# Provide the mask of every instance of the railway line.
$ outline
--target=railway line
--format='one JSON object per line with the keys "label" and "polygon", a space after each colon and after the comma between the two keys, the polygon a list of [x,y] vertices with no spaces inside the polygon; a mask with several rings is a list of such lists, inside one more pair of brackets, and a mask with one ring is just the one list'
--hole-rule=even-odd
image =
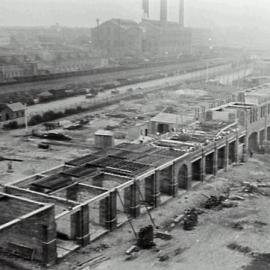
{"label": "railway line", "polygon": [[[97,85],[101,84],[105,82],[121,80],[125,80],[134,78],[138,78],[139,82],[147,81],[151,75],[156,75],[161,77],[165,75],[170,76],[178,74],[183,74],[189,72],[194,71],[205,68],[207,66],[211,67],[216,66],[230,62],[232,60],[218,59],[209,59],[196,62],[181,63],[169,64],[160,66],[150,67],[149,66],[137,68],[109,70],[105,72],[98,72],[94,74],[85,74],[77,75],[73,74],[63,78],[54,78],[43,80],[28,82],[13,82],[12,84],[4,85],[0,85],[0,94],[17,93],[21,92],[34,91],[38,92],[43,91],[54,89],[65,88],[69,88],[69,85],[80,85],[84,84]],[[127,81],[126,85],[129,84]]]}

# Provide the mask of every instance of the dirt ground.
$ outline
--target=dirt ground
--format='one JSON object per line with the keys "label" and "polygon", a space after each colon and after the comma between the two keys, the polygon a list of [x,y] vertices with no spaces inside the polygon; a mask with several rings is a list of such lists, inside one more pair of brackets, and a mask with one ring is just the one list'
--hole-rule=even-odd
{"label": "dirt ground", "polygon": [[[220,208],[208,210],[203,209],[204,213],[199,216],[198,226],[192,231],[184,231],[179,224],[171,225],[176,216],[183,213],[184,209],[200,194],[207,192],[209,185],[204,184],[200,186],[196,190],[177,197],[152,212],[156,225],[160,226],[160,231],[169,231],[173,238],[167,241],[155,239],[156,247],[149,250],[141,250],[128,259],[124,252],[135,243],[131,228],[128,224],[107,235],[89,246],[69,256],[58,265],[50,269],[57,270],[77,269],[116,270],[127,269],[131,270],[144,269],[179,269],[192,270],[196,269],[205,270],[261,270],[270,269],[270,210],[269,206],[270,200],[270,155],[257,155],[248,161],[248,163],[231,168],[228,172],[219,172],[218,181],[224,184],[228,183],[231,187],[230,198],[240,195],[241,199],[235,200],[237,207],[229,208]],[[143,226],[151,224],[148,216],[144,215],[132,222],[137,232]],[[262,187],[251,191],[243,190],[248,183]],[[208,181],[215,183],[218,179],[213,179]],[[92,261],[92,264],[86,263]]]}
{"label": "dirt ground", "polygon": [[[83,119],[88,119],[89,123],[79,130],[66,130],[60,129],[61,132],[73,138],[72,143],[49,141],[51,145],[51,150],[46,150],[38,149],[37,144],[43,140],[31,137],[25,137],[25,131],[21,129],[12,131],[0,131],[0,156],[11,158],[21,159],[23,162],[12,162],[13,172],[8,172],[8,161],[0,161],[0,185],[2,185],[51,168],[62,164],[66,161],[91,152],[95,151],[93,135],[96,130],[101,129],[108,129],[113,130],[116,138],[120,142],[125,141],[125,137],[129,128],[133,127],[137,123],[142,123],[147,121],[164,109],[168,108],[171,112],[183,114],[193,120],[195,107],[203,101],[210,102],[215,99],[227,96],[233,91],[233,87],[229,86],[219,87],[195,83],[191,85],[182,85],[171,90],[169,96],[167,91],[161,91],[148,94],[141,98],[127,101],[91,112],[83,113],[66,117],[60,120],[67,120],[73,122]],[[43,125],[28,128],[30,134],[32,129],[37,130],[44,129]]]}

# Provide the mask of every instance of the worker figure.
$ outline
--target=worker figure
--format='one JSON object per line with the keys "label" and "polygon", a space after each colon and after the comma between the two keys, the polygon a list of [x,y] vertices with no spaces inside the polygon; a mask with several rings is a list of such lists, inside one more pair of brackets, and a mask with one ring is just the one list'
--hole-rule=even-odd
{"label": "worker figure", "polygon": [[253,153],[252,150],[249,150],[249,154],[251,158],[253,157]]}
{"label": "worker figure", "polygon": [[8,166],[7,172],[9,173],[13,173],[14,171],[13,170],[12,161],[9,161],[7,166]]}

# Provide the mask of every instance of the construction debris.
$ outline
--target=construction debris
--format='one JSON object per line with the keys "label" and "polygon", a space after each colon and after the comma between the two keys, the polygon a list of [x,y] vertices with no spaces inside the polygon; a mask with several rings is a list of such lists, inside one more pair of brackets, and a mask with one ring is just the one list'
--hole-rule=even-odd
{"label": "construction debris", "polygon": [[175,222],[176,224],[181,222],[183,220],[184,216],[184,214],[180,214],[182,215],[178,215],[174,220],[174,224]]}
{"label": "construction debris", "polygon": [[238,202],[231,201],[229,200],[224,200],[226,201],[222,201],[221,204],[222,207],[227,208],[237,207],[238,206]]}
{"label": "construction debris", "polygon": [[172,239],[172,235],[166,232],[156,232],[155,234],[155,238],[158,238],[164,240],[171,240]]}
{"label": "construction debris", "polygon": [[134,252],[138,252],[139,250],[137,246],[136,245],[132,245],[125,253],[127,254],[125,255],[130,255]]}
{"label": "construction debris", "polygon": [[245,198],[241,196],[237,195],[231,195],[229,198],[229,200],[238,200],[242,201],[246,199]]}
{"label": "construction debris", "polygon": [[198,223],[198,214],[196,209],[194,208],[190,209],[186,209],[184,213],[184,217],[183,228],[185,230],[192,230]]}
{"label": "construction debris", "polygon": [[249,193],[260,193],[258,189],[258,186],[257,185],[252,183],[244,182],[243,184],[244,186],[242,190],[242,192]]}
{"label": "construction debris", "polygon": [[233,250],[237,250],[239,252],[246,254],[248,254],[252,252],[251,248],[250,248],[246,246],[242,246],[234,242],[235,243],[232,243],[226,246],[230,249]]}
{"label": "construction debris", "polygon": [[159,261],[161,261],[161,262],[169,260],[169,255],[167,254],[163,254],[158,256]]}
{"label": "construction debris", "polygon": [[141,229],[140,230],[138,234],[138,237],[137,244],[140,248],[147,249],[151,248],[156,245],[155,244],[153,240],[154,240],[154,230],[152,224]]}
{"label": "construction debris", "polygon": [[210,209],[215,208],[221,205],[221,204],[224,199],[224,197],[220,196],[221,197],[214,196],[212,195],[206,202],[204,207],[207,209]]}

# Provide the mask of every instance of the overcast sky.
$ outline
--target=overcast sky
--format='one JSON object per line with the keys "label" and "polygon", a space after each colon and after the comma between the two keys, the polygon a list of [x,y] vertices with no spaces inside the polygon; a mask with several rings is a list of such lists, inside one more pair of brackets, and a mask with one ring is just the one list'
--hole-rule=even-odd
{"label": "overcast sky", "polygon": [[[29,26],[52,25],[56,23],[69,26],[84,26],[89,27],[95,25],[96,17],[103,21],[112,18],[124,18],[133,19],[139,21],[142,14],[141,5],[142,0],[0,0],[0,25],[9,26]],[[213,27],[220,26],[224,27],[236,26],[239,28],[268,28],[270,24],[270,0],[185,0],[185,21],[187,26],[194,26]],[[177,20],[178,12],[178,0],[168,0],[169,10],[169,20]],[[159,15],[159,4],[160,0],[150,0],[151,17],[156,20]]]}

